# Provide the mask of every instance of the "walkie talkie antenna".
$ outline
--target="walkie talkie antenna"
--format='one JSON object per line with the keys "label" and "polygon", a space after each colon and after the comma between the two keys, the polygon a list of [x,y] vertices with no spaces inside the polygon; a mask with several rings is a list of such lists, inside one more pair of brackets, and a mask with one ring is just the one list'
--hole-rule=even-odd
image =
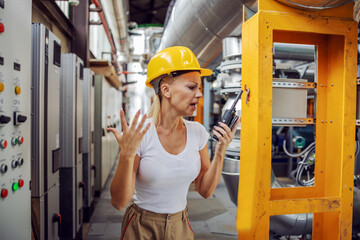
{"label": "walkie talkie antenna", "polygon": [[240,91],[234,101],[231,107],[230,108],[230,109],[234,109],[239,99],[240,99],[243,92],[243,90],[240,90]]}

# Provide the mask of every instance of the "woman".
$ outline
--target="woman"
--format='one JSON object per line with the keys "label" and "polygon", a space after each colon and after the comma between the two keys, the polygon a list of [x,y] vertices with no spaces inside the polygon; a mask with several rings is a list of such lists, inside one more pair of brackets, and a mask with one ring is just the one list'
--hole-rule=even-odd
{"label": "woman", "polygon": [[190,184],[195,180],[196,189],[203,198],[209,198],[213,193],[220,180],[225,152],[234,135],[238,121],[232,130],[223,123],[219,123],[220,127],[215,127],[216,131],[212,131],[219,139],[216,145],[214,157],[211,164],[207,149],[207,143],[209,135],[201,124],[182,119],[182,116],[192,116],[201,97],[201,76],[207,76],[212,74],[211,70],[201,68],[194,54],[187,47],[170,47],[156,54],[149,62],[146,85],[155,89],[156,96],[147,117],[144,115],[138,125],[140,111],[137,112],[130,126],[127,125],[123,110],[120,114],[123,133],[121,134],[112,128],[108,129],[115,135],[121,150],[118,166],[111,184],[111,202],[116,209],[123,209],[133,197],[133,201],[127,209],[124,216],[122,226],[122,239],[182,239],[193,239],[194,235],[189,223],[186,206],[186,197]]}

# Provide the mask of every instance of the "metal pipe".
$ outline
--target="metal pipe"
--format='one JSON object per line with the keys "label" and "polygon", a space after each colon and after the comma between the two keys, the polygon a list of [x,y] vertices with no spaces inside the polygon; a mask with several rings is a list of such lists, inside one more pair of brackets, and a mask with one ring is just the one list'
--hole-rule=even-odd
{"label": "metal pipe", "polygon": [[354,187],[354,191],[353,206],[353,234],[355,234],[360,233],[360,190],[358,187]]}
{"label": "metal pipe", "polygon": [[351,2],[353,2],[353,0],[316,0],[318,1],[310,0],[275,0],[277,1],[287,5],[291,7],[309,10],[320,10],[332,8],[341,6]]}
{"label": "metal pipe", "polygon": [[273,51],[274,59],[293,60],[303,61],[307,61],[311,62],[314,61],[315,57],[315,46],[313,45],[294,44],[284,43],[274,43],[273,46]]}
{"label": "metal pipe", "polygon": [[312,226],[313,214],[311,213],[307,213],[305,214],[301,214],[283,215],[271,216],[270,219],[270,231],[271,233],[275,233],[282,236],[300,235],[311,234],[312,232]]}

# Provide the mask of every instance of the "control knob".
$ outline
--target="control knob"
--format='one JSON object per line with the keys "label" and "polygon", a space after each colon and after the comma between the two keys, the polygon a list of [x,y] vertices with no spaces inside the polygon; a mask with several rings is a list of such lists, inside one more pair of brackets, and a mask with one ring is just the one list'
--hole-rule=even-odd
{"label": "control knob", "polygon": [[8,124],[6,123],[10,122],[11,118],[7,116],[3,115],[0,115],[0,125],[3,124]]}
{"label": "control knob", "polygon": [[19,125],[23,123],[27,120],[27,117],[18,113],[19,112],[14,112],[14,125]]}
{"label": "control knob", "polygon": [[11,165],[12,168],[16,168],[18,166],[18,162],[16,160],[12,160]]}
{"label": "control knob", "polygon": [[0,167],[0,172],[4,174],[5,173],[7,172],[8,168],[9,167],[5,164],[2,164]]}
{"label": "control knob", "polygon": [[23,158],[19,158],[17,161],[17,166],[22,166],[24,162],[24,159]]}

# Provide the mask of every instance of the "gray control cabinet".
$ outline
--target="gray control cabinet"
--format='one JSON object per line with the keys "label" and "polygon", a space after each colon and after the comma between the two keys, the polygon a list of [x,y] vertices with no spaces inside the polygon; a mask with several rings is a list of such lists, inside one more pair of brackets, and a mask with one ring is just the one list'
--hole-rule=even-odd
{"label": "gray control cabinet", "polygon": [[97,74],[94,81],[95,89],[95,96],[94,94],[95,102],[95,116],[94,120],[95,124],[94,131],[94,156],[96,173],[95,184],[95,195],[100,196],[102,188],[102,181],[103,177],[102,174],[102,170],[103,152],[104,150],[102,146],[103,141],[105,138],[105,131],[106,131],[103,119],[104,112],[103,107],[103,82],[106,81],[103,75]]}
{"label": "gray control cabinet", "polygon": [[83,93],[84,97],[83,114],[83,145],[83,180],[85,184],[84,193],[83,205],[84,211],[84,222],[89,222],[93,210],[94,190],[95,178],[94,147],[93,135],[94,133],[94,88],[95,76],[93,72],[88,68],[84,68],[84,86]]}
{"label": "gray control cabinet", "polygon": [[61,61],[62,66],[60,90],[60,146],[61,152],[60,175],[60,213],[62,217],[62,221],[60,231],[60,239],[75,239],[79,234],[81,237],[81,229],[83,213],[83,191],[84,187],[82,165],[83,143],[83,77],[83,61],[74,54],[62,54]]}
{"label": "gray control cabinet", "polygon": [[30,146],[31,142],[30,129],[31,125],[30,116],[31,107],[30,102],[31,95],[30,91],[31,75],[31,21],[32,1],[24,0],[16,1],[1,1],[5,4],[0,4],[0,25],[2,26],[0,32],[0,194],[0,225],[1,239],[12,240],[27,239],[31,239],[31,210],[30,169],[31,165]]}
{"label": "gray control cabinet", "polygon": [[32,119],[31,136],[31,156],[32,160],[31,165],[33,220],[33,230],[35,237],[42,239],[58,239],[59,209],[59,198],[49,201],[49,195],[48,193],[51,189],[51,195],[59,196],[59,192],[54,192],[59,190],[60,145],[60,82],[61,60],[61,43],[59,39],[43,25],[35,22],[32,26],[32,99],[31,115]]}

